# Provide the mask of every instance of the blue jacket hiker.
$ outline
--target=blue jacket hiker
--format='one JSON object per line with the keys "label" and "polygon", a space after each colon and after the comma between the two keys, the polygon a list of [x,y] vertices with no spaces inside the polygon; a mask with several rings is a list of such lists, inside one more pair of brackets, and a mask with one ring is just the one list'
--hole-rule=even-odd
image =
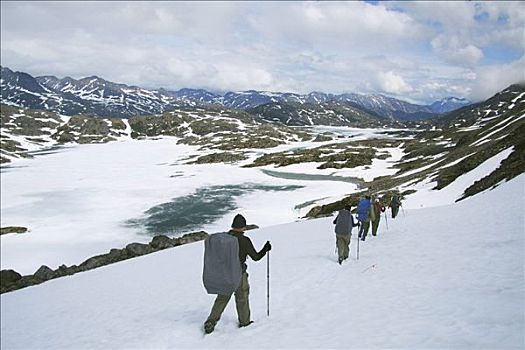
{"label": "blue jacket hiker", "polygon": [[348,206],[343,209],[339,211],[337,216],[333,222],[336,226],[335,225],[336,240],[336,244],[338,252],[338,263],[340,264],[349,257],[349,247],[351,240],[352,227],[358,226],[357,225],[351,213],[351,208],[352,207]]}
{"label": "blue jacket hiker", "polygon": [[362,241],[365,241],[366,236],[368,232],[370,224],[370,216],[371,204],[370,197],[368,194],[365,198],[361,198],[358,204],[357,209],[357,218],[360,223],[360,228],[358,236]]}

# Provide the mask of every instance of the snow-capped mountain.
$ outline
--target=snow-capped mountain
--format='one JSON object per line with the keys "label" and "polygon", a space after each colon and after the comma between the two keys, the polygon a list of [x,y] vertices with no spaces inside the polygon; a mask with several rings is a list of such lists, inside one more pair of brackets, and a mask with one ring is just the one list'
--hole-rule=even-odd
{"label": "snow-capped mountain", "polygon": [[266,121],[279,122],[291,126],[305,126],[324,125],[365,127],[390,126],[403,127],[405,124],[397,120],[377,114],[375,112],[366,110],[354,104],[347,103],[334,100],[327,100],[324,102],[315,103],[309,102],[298,102],[286,101],[274,102],[258,106],[247,110],[251,114]]}
{"label": "snow-capped mountain", "polygon": [[347,103],[352,103],[374,112],[377,114],[392,118],[404,120],[412,120],[425,119],[435,114],[429,106],[414,104],[404,101],[379,94],[374,94],[366,95],[351,93],[336,96],[336,100]]}
{"label": "snow-capped mountain", "polygon": [[12,72],[9,68],[1,67],[1,89],[2,103],[36,109],[43,109],[69,115],[88,113],[106,117],[128,117],[138,115],[149,115],[163,112],[182,106],[192,106],[212,104],[222,105],[229,108],[248,110],[267,104],[278,103],[290,103],[298,108],[305,103],[320,105],[331,101],[335,101],[353,108],[359,108],[365,112],[392,119],[407,120],[419,120],[428,118],[440,113],[454,109],[469,103],[467,100],[454,98],[438,101],[431,105],[419,105],[378,94],[365,95],[352,93],[338,95],[316,92],[302,95],[293,93],[258,91],[252,90],[220,94],[201,89],[191,89],[185,88],[175,91],[163,89],[153,90],[110,82],[94,75],[79,80],[68,77],[60,79],[54,76],[41,76],[35,78],[25,72]]}
{"label": "snow-capped mountain", "polygon": [[471,104],[471,102],[465,98],[449,97],[435,102],[430,105],[431,110],[435,113],[439,114],[449,112],[458,109],[467,105]]}
{"label": "snow-capped mountain", "polygon": [[177,99],[185,102],[190,105],[197,105],[216,104],[221,97],[221,95],[202,89],[196,89],[184,88],[177,91],[171,91],[163,89],[159,89],[159,93],[164,94],[162,95],[173,97]]}
{"label": "snow-capped mountain", "polygon": [[35,109],[40,109],[52,111],[67,115],[73,115],[83,113],[89,113],[105,117],[128,117],[134,115],[143,115],[161,113],[187,103],[177,98],[161,92],[149,90],[138,87],[113,83],[95,76],[83,78],[78,80],[68,77],[62,79],[52,76],[44,76],[35,78],[23,72],[14,72],[3,66],[1,72],[1,89],[2,103]]}
{"label": "snow-capped mountain", "polygon": [[447,112],[461,107],[471,103],[467,100],[450,97],[436,102],[431,105],[418,105],[380,94],[366,94],[348,93],[337,95],[320,92],[314,92],[304,95],[290,93],[268,92],[251,90],[242,92],[230,92],[225,95],[212,101],[229,107],[250,110],[266,104],[287,103],[298,105],[308,104],[313,105],[320,105],[327,102],[337,102],[351,107],[358,108],[366,112],[391,119],[406,120],[421,120],[431,118],[437,114]]}

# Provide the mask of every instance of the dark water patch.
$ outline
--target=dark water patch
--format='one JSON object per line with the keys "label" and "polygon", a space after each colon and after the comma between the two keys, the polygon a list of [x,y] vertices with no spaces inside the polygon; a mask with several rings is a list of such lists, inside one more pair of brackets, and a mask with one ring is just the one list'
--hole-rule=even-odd
{"label": "dark water patch", "polygon": [[274,177],[291,180],[314,181],[338,181],[350,183],[357,185],[359,187],[362,181],[361,179],[353,177],[346,177],[334,175],[310,174],[293,173],[281,172],[264,169],[263,168],[262,172],[267,175]]}
{"label": "dark water patch", "polygon": [[[239,185],[216,186],[200,188],[193,193],[186,196],[174,198],[169,202],[160,204],[151,208],[145,212],[143,218],[128,220],[126,226],[144,228],[147,234],[153,235],[160,234],[164,234],[171,235],[200,229],[202,226],[213,223],[228,213],[237,209],[236,198],[240,196],[258,191],[285,192],[303,188],[303,186],[277,186],[261,185],[248,183]],[[256,202],[253,206],[257,206]]]}

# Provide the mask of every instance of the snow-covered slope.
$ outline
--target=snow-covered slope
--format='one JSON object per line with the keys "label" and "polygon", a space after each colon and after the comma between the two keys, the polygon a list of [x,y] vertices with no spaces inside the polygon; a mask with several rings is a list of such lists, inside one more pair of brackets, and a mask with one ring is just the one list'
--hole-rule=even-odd
{"label": "snow-covered slope", "polygon": [[[341,266],[336,263],[332,217],[260,229],[249,233],[257,248],[269,239],[273,246],[270,257],[271,315],[266,318],[266,261],[249,262],[252,318],[255,324],[238,330],[234,302],[230,303],[214,333],[204,337],[200,328],[211,308],[213,297],[206,294],[201,282],[203,242],[179,247],[2,295],[1,300],[1,348],[323,348],[404,348],[491,349],[520,348],[524,347],[524,231],[523,205],[525,176],[521,175],[493,190],[451,205],[434,208],[407,210],[394,220],[382,221],[378,237],[371,237],[360,244],[360,258],[357,262],[355,234],[351,244],[351,258]],[[520,203],[514,206],[496,203]]]}

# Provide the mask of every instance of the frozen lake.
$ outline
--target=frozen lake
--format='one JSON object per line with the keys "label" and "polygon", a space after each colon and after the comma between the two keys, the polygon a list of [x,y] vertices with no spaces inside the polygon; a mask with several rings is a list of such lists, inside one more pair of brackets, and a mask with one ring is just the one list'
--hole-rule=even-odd
{"label": "frozen lake", "polygon": [[[32,273],[43,264],[55,268],[62,264],[78,264],[91,256],[124,246],[132,241],[147,242],[156,234],[177,235],[198,230],[215,232],[228,229],[235,213],[243,213],[249,222],[263,227],[294,221],[308,209],[295,210],[296,205],[312,200],[333,196],[338,198],[356,190],[354,184],[335,181],[319,181],[280,178],[267,175],[257,168],[242,168],[238,165],[221,164],[187,165],[182,161],[199,153],[196,147],[176,144],[176,138],[164,138],[155,140],[129,140],[104,144],[76,145],[54,149],[50,152],[42,152],[33,159],[21,160],[1,169],[1,226],[22,226],[30,229],[26,234],[8,234],[1,237],[1,269],[12,268],[22,273]],[[285,145],[282,149],[299,145]]]}

